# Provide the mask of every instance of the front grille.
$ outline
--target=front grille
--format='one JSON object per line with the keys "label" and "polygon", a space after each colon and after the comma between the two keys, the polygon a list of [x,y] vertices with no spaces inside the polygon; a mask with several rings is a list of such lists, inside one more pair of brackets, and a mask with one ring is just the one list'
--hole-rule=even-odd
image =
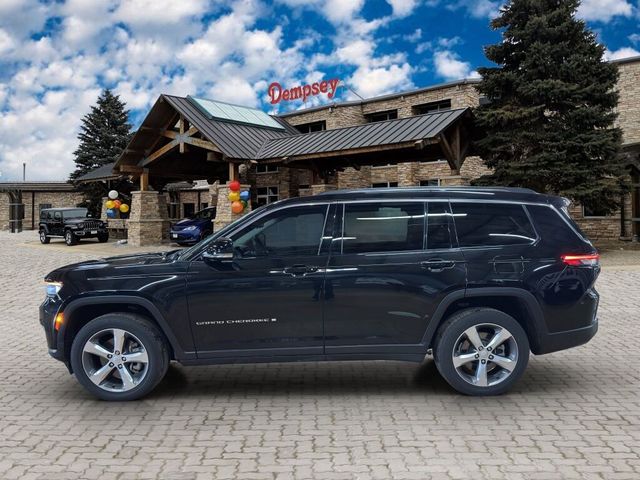
{"label": "front grille", "polygon": [[87,221],[83,222],[83,228],[86,229],[94,229],[92,230],[98,229],[102,227],[102,222],[98,220],[93,220],[91,221]]}

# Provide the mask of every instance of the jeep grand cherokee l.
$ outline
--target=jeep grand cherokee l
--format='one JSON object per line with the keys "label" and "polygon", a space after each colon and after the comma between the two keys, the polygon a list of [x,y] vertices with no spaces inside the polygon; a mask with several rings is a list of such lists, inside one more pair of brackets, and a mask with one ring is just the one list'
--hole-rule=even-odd
{"label": "jeep grand cherokee l", "polygon": [[567,200],[522,189],[466,187],[336,191],[311,197],[283,200],[254,211],[187,250],[115,257],[62,267],[46,275],[47,296],[40,309],[40,321],[45,330],[50,354],[63,362],[85,388],[102,400],[132,400],[148,394],[163,378],[171,359],[186,365],[225,363],[383,359],[421,362],[431,350],[440,373],[453,388],[468,395],[494,395],[507,391],[524,372],[530,352],[539,355],[583,344],[596,334],[598,294],[593,287],[600,270],[597,252],[568,216]]}

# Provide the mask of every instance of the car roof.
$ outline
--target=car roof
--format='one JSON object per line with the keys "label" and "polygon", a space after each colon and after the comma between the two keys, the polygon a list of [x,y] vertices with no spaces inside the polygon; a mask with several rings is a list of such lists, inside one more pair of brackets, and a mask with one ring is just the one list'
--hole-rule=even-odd
{"label": "car roof", "polygon": [[322,201],[384,200],[395,199],[401,200],[410,199],[450,199],[475,201],[480,200],[487,200],[529,203],[560,204],[565,203],[563,198],[538,193],[533,190],[525,188],[506,187],[447,186],[449,187],[408,187],[374,188],[335,190],[325,192],[312,196],[293,198],[275,202],[280,205],[286,204],[307,203]]}
{"label": "car roof", "polygon": [[61,211],[65,211],[81,209],[88,209],[85,207],[51,207],[53,208],[49,208],[41,209],[41,211],[54,211],[52,210]]}

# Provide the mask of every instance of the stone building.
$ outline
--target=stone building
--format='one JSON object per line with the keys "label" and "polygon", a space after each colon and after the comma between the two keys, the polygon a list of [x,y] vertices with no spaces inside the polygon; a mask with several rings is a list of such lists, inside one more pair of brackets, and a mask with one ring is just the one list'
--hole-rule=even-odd
{"label": "stone building", "polygon": [[65,182],[52,182],[40,181],[38,182],[0,182],[0,230],[10,230],[11,226],[10,220],[12,216],[10,210],[10,203],[22,204],[23,215],[21,228],[26,230],[31,229],[37,229],[39,221],[39,211],[44,208],[75,206],[82,201],[82,195],[75,191],[72,184]]}

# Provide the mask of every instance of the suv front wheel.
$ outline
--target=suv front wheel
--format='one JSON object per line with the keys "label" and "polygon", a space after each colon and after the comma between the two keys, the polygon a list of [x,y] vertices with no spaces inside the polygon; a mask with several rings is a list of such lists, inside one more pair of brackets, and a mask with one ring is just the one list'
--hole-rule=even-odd
{"label": "suv front wheel", "polygon": [[102,400],[121,401],[136,400],[151,392],[165,375],[169,364],[169,357],[166,345],[162,335],[155,325],[143,317],[125,313],[114,313],[100,316],[86,324],[78,333],[73,342],[71,350],[71,364],[78,381],[91,393]]}
{"label": "suv front wheel", "polygon": [[489,308],[473,308],[455,313],[441,326],[435,342],[434,355],[436,365],[440,373],[453,388],[466,395],[482,396],[502,394],[511,388],[523,373],[527,365],[529,356],[529,344],[527,335],[522,327],[514,318],[503,312]]}
{"label": "suv front wheel", "polygon": [[67,246],[72,246],[77,244],[78,240],[76,235],[70,230],[66,230],[65,233],[64,239]]}

